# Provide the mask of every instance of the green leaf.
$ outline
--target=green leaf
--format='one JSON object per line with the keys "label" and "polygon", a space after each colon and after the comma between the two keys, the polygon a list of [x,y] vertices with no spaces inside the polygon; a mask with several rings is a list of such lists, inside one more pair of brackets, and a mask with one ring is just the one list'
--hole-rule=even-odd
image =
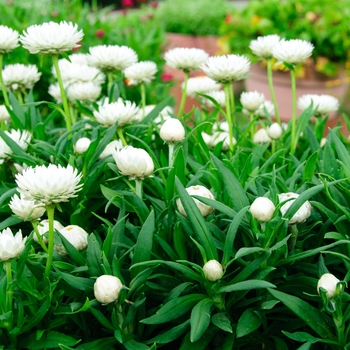
{"label": "green leaf", "polygon": [[304,169],[303,176],[303,182],[310,181],[311,181],[316,172],[315,169],[318,158],[318,151],[316,151],[310,156],[306,162]]}
{"label": "green leaf", "polygon": [[98,277],[103,274],[103,272],[100,265],[102,264],[102,253],[100,245],[96,237],[92,232],[88,237],[88,244],[86,254],[86,259],[89,270],[89,273],[91,277]]}
{"label": "green leaf", "polygon": [[60,238],[63,245],[69,257],[71,258],[73,262],[79,266],[84,266],[86,263],[85,259],[83,257],[75,247],[58,231],[56,233]]}
{"label": "green leaf", "polygon": [[[80,277],[79,277],[69,274],[61,272],[58,268],[55,267],[56,272],[71,286],[74,288],[79,290],[91,292],[93,288],[94,281],[91,279]],[[55,263],[52,264],[55,266]]]}
{"label": "green leaf", "polygon": [[176,326],[165,332],[156,336],[148,341],[148,343],[155,343],[164,344],[169,343],[180,337],[188,328],[190,324],[190,320],[186,320],[185,322],[177,326]]}
{"label": "green leaf", "polygon": [[191,325],[190,338],[192,343],[200,339],[203,334],[207,329],[210,323],[210,311],[213,304],[214,304],[212,300],[208,298],[202,300],[192,309],[190,321]]}
{"label": "green leaf", "polygon": [[261,280],[249,280],[241,282],[240,282],[229,285],[222,287],[218,290],[219,293],[226,292],[238,291],[255,289],[268,288],[275,288],[277,287],[269,282],[268,282]]}
{"label": "green leaf", "polygon": [[221,312],[223,313],[218,313],[214,315],[211,317],[211,321],[214,325],[223,330],[226,332],[232,333],[233,332],[230,320],[229,319],[226,314],[227,313]]}
{"label": "green leaf", "polygon": [[237,325],[236,334],[237,338],[239,338],[251,333],[252,332],[259,328],[261,324],[261,320],[255,312],[254,308],[250,308],[245,310],[239,319]]}
{"label": "green leaf", "polygon": [[344,145],[336,134],[334,130],[330,129],[329,131],[332,139],[332,141],[335,145],[338,156],[338,159],[344,163],[344,167],[345,165],[350,171],[350,156],[348,151]]}
{"label": "green leaf", "polygon": [[326,339],[317,338],[305,332],[300,332],[290,333],[286,331],[282,331],[287,337],[296,341],[301,342],[307,342],[313,344],[319,342],[340,346],[338,342]]}
{"label": "green leaf", "polygon": [[115,344],[117,344],[117,340],[113,337],[107,337],[109,338],[104,338],[100,339],[90,342],[82,344],[75,348],[77,350],[88,350],[107,349],[112,349]]}
{"label": "green leaf", "polygon": [[234,258],[237,260],[238,259],[243,257],[244,256],[258,252],[266,251],[264,250],[266,249],[259,247],[251,247],[249,248],[240,248],[237,252]]}
{"label": "green leaf", "polygon": [[80,340],[77,340],[72,337],[60,332],[54,331],[46,331],[41,337],[39,341],[38,341],[36,333],[33,333],[27,338],[20,343],[20,347],[32,350],[53,349],[57,349],[60,345],[69,346],[73,346],[80,342]]}
{"label": "green leaf", "polygon": [[124,343],[123,344],[127,350],[150,350],[150,348],[144,344],[140,343],[133,339],[129,341]]}

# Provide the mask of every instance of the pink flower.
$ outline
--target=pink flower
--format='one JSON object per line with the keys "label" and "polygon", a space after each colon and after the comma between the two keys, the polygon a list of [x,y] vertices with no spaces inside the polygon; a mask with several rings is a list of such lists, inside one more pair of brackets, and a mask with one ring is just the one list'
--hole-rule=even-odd
{"label": "pink flower", "polygon": [[150,4],[152,8],[157,8],[159,4],[157,1],[154,1]]}
{"label": "pink flower", "polygon": [[95,33],[96,37],[101,38],[103,38],[105,34],[104,30],[102,29],[97,29]]}
{"label": "pink flower", "polygon": [[161,76],[161,80],[164,82],[171,82],[173,79],[173,75],[168,73],[163,73]]}
{"label": "pink flower", "polygon": [[122,6],[125,7],[133,7],[134,5],[134,1],[132,0],[122,0]]}

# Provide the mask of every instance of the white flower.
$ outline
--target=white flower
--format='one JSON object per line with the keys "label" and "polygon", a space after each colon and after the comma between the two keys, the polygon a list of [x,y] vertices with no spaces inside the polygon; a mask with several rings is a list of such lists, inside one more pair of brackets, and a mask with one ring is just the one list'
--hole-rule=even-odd
{"label": "white flower", "polygon": [[268,58],[272,57],[272,50],[275,45],[280,41],[280,39],[279,35],[273,34],[271,35],[263,36],[259,36],[256,40],[252,40],[250,43],[249,47],[255,55],[261,58]]}
{"label": "white flower", "polygon": [[70,84],[66,90],[67,96],[68,99],[73,102],[77,100],[81,101],[85,101],[92,102],[96,101],[99,96],[100,95],[102,90],[101,85],[96,84],[93,82],[77,82],[79,83]]}
{"label": "white flower", "polygon": [[[37,227],[38,231],[41,236],[44,236],[49,230],[49,222],[46,218],[45,220],[40,221]],[[53,225],[55,230],[59,231],[64,228],[62,224],[56,220],[54,220]],[[33,236],[34,240],[34,241],[39,242],[36,232]],[[48,240],[46,237],[42,237],[45,244],[49,241]]]}
{"label": "white flower", "polygon": [[[88,54],[80,53],[75,53],[70,55],[69,56],[70,62],[73,64],[85,65],[89,65],[89,58],[88,60],[89,55]],[[61,61],[60,59],[59,61]]]}
{"label": "white flower", "polygon": [[110,103],[106,103],[100,106],[98,110],[93,112],[94,115],[97,121],[104,126],[108,127],[118,122],[118,128],[126,124],[130,124],[136,117],[136,116],[139,111],[139,109],[134,102],[128,101],[123,102],[120,98],[118,101]]}
{"label": "white flower", "polygon": [[[290,225],[304,222],[311,215],[312,207],[309,201],[304,202],[302,205],[289,221]],[[284,216],[287,211],[298,197],[300,195],[292,192],[287,192],[289,193],[283,193],[278,195],[280,204],[285,202],[285,203],[280,209],[281,212],[283,216]]]}
{"label": "white flower", "polygon": [[181,70],[187,72],[198,69],[201,65],[205,63],[209,55],[203,50],[198,48],[189,48],[180,47],[169,50],[165,53],[164,57],[166,64],[175,69]]}
{"label": "white flower", "polygon": [[[329,300],[330,299],[337,295],[336,294],[336,289],[338,282],[340,282],[338,278],[337,278],[332,274],[328,273],[324,273],[321,277],[318,282],[317,286],[317,290],[320,295],[320,288],[326,290],[326,296]],[[342,291],[342,287],[340,287],[339,291]]]}
{"label": "white flower", "polygon": [[[30,141],[32,136],[30,132],[26,130],[21,131],[12,129],[11,131],[5,131],[5,134],[8,136],[20,146],[24,151],[28,149],[28,144]],[[8,156],[13,154],[13,153],[12,149],[8,146],[6,142],[0,136],[0,164],[2,164],[5,160],[11,158]]]}
{"label": "white flower", "polygon": [[66,22],[64,21],[57,23],[51,21],[38,25],[33,25],[27,28],[20,37],[20,41],[25,49],[29,50],[30,53],[34,54],[39,52],[45,54],[58,54],[80,46],[77,42],[81,41],[84,34],[82,30],[78,30],[78,25],[71,22]]}
{"label": "white flower", "polygon": [[114,140],[107,144],[107,145],[103,151],[99,156],[99,159],[103,159],[111,155],[113,155],[112,154],[114,150],[123,148],[123,145],[121,140]]}
{"label": "white flower", "polygon": [[160,136],[164,142],[165,141],[171,143],[177,142],[181,142],[185,137],[185,130],[180,120],[173,118],[169,119],[167,119],[163,124],[160,130]]}
{"label": "white flower", "polygon": [[[195,185],[197,186],[191,186],[187,188],[186,189],[189,195],[194,196],[199,196],[207,198],[214,200],[215,199],[213,195],[208,189],[203,186],[199,185]],[[195,198],[193,198],[194,201],[201,213],[203,217],[204,217],[210,214],[215,210],[211,207],[201,202]],[[177,207],[179,211],[182,215],[187,216],[187,215],[184,208],[180,198],[179,197],[176,201]]]}
{"label": "white flower", "polygon": [[25,221],[31,221],[36,220],[42,216],[45,212],[46,210],[45,208],[34,203],[34,201],[29,200],[25,200],[21,194],[20,198],[16,193],[11,199],[9,205],[9,206],[14,214],[19,218]]}
{"label": "white flower", "polygon": [[270,101],[264,101],[260,106],[256,112],[257,115],[261,117],[266,117],[266,114],[271,117],[274,116],[275,112],[274,106],[272,102]]}
{"label": "white flower", "polygon": [[314,46],[309,42],[304,40],[298,39],[293,39],[289,40],[282,40],[277,43],[272,49],[272,53],[275,58],[282,62],[285,62],[293,65],[304,62],[306,58],[310,57],[314,48]]}
{"label": "white flower", "polygon": [[116,163],[121,174],[130,178],[128,179],[139,179],[143,180],[145,177],[149,176],[153,173],[154,169],[154,164],[152,159],[149,155],[145,150],[139,148],[135,148],[131,146],[127,146],[121,149],[113,151],[112,155]]}
{"label": "white flower", "polygon": [[19,36],[18,32],[6,26],[2,25],[0,25],[0,54],[8,53],[14,49],[19,46],[18,40]]}
{"label": "white flower", "polygon": [[10,120],[10,115],[5,105],[0,105],[0,124],[2,121],[6,121]]}
{"label": "white flower", "polygon": [[240,101],[243,107],[244,108],[250,112],[256,112],[265,100],[265,97],[263,93],[259,93],[258,91],[254,91],[252,92],[242,92],[241,94]]}
{"label": "white flower", "polygon": [[86,152],[89,147],[91,143],[91,141],[90,139],[86,137],[81,137],[83,138],[78,139],[74,146],[74,151],[79,154],[84,154],[82,153]]}
{"label": "white flower", "polygon": [[[222,145],[222,151],[226,151],[228,150],[230,145],[229,140],[230,137],[229,132],[225,131],[216,131],[211,135],[209,135],[204,132],[201,133],[202,137],[204,141],[208,147],[213,148],[221,142],[223,142]],[[233,136],[232,139],[232,143],[234,146],[237,142],[236,140]]]}
{"label": "white flower", "polygon": [[[213,98],[221,107],[225,107],[226,105],[226,99],[225,92],[222,90],[218,90],[220,91],[212,91],[205,94]],[[216,107],[212,101],[208,99],[206,99],[206,102],[207,106],[212,108]]]}
{"label": "white flower", "polygon": [[[61,93],[60,88],[58,83],[54,83],[49,85],[48,93],[58,102],[56,103],[61,103],[62,101]],[[64,86],[65,88],[65,83]]]}
{"label": "white flower", "polygon": [[327,138],[322,138],[320,141],[320,148],[322,148],[326,145],[327,141]]}
{"label": "white flower", "polygon": [[208,58],[205,64],[201,65],[201,69],[205,72],[207,76],[216,81],[220,83],[228,83],[244,79],[250,68],[250,62],[245,56],[239,55],[229,54],[231,55],[214,56]]}
{"label": "white flower", "polygon": [[14,167],[18,173],[22,173],[24,169],[25,169],[29,166],[27,164],[23,163],[21,164],[23,165],[16,163],[12,164],[14,165]]}
{"label": "white flower", "polygon": [[126,68],[124,71],[125,78],[129,80],[127,85],[135,85],[139,84],[143,82],[150,82],[154,79],[158,69],[156,63],[151,61],[141,61],[143,62],[138,62]]}
{"label": "white flower", "polygon": [[23,194],[24,199],[33,200],[37,202],[42,202],[45,206],[55,204],[53,203],[65,202],[69,201],[69,199],[77,196],[76,192],[80,191],[83,184],[77,184],[80,182],[82,175],[78,174],[78,170],[69,165],[65,168],[60,165],[49,164],[47,167],[43,165],[42,166],[30,167],[26,169],[20,174],[16,174],[15,178],[18,187],[17,191]]}
{"label": "white flower", "polygon": [[[86,248],[88,244],[88,233],[82,228],[76,225],[69,225],[59,230],[62,235],[74,246],[76,250],[80,251]],[[67,255],[67,252],[63,245],[55,245],[54,248],[60,255]]]}
{"label": "white flower", "polygon": [[[193,77],[189,78],[187,84],[186,95],[192,97],[192,98],[196,97],[196,93],[207,94],[210,92],[219,90],[221,88],[221,84],[218,84],[217,82],[206,76],[196,76],[198,77]],[[182,89],[184,89],[184,83],[182,83]]]}
{"label": "white flower", "polygon": [[214,282],[222,278],[224,274],[224,270],[222,265],[216,260],[210,260],[203,266],[203,270],[205,278],[210,281]]}
{"label": "white flower", "polygon": [[277,123],[273,123],[273,124],[269,126],[266,130],[268,135],[271,139],[275,140],[279,139],[282,135],[283,131],[282,127]]}
{"label": "white flower", "polygon": [[213,126],[213,131],[224,131],[229,132],[229,126],[227,121],[223,121],[219,123],[215,123]]}
{"label": "white flower", "polygon": [[22,233],[20,229],[14,236],[10,228],[5,228],[0,234],[0,261],[7,261],[19,256],[25,248],[25,244],[27,237],[22,238]]}
{"label": "white flower", "polygon": [[253,138],[253,142],[256,143],[260,144],[265,143],[271,142],[271,138],[268,135],[267,131],[265,129],[261,128],[254,134]]}
{"label": "white flower", "polygon": [[306,94],[301,96],[298,100],[297,104],[299,109],[303,111],[309,107],[312,104],[315,111],[315,115],[327,115],[332,112],[336,112],[339,108],[339,100],[333,96],[324,94],[323,95],[311,94]]}
{"label": "white flower", "polygon": [[113,302],[118,299],[120,291],[123,287],[122,283],[119,278],[109,275],[102,275],[96,279],[96,281],[94,284],[94,293],[96,300],[103,304],[107,304]]}
{"label": "white flower", "polygon": [[137,62],[138,58],[136,52],[132,49],[126,46],[108,45],[100,45],[89,48],[90,55],[88,57],[89,64],[100,69],[104,71],[112,71],[116,70],[123,71],[123,70]]}
{"label": "white flower", "polygon": [[22,91],[29,90],[33,88],[34,84],[40,80],[41,72],[38,72],[38,69],[36,65],[12,64],[6,66],[3,70],[3,78],[5,86],[9,90],[17,91]]}
{"label": "white flower", "polygon": [[273,202],[268,198],[264,197],[259,197],[254,200],[250,207],[250,211],[255,219],[260,222],[267,222],[271,220],[273,216],[273,214],[275,210],[275,206]]}
{"label": "white flower", "polygon": [[[144,109],[145,109],[144,112],[144,117],[146,116],[154,109],[156,105],[146,105]],[[135,120],[140,121],[143,119],[143,113],[142,108],[139,108],[139,110],[135,117]]]}

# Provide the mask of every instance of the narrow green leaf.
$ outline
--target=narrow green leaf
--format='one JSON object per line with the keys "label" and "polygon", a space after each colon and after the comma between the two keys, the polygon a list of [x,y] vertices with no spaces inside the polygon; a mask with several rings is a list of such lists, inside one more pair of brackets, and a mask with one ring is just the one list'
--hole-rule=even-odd
{"label": "narrow green leaf", "polygon": [[210,323],[210,311],[213,304],[214,304],[212,300],[208,298],[202,300],[192,309],[190,321],[191,326],[190,337],[192,343],[200,339],[203,334],[207,329]]}
{"label": "narrow green leaf", "polygon": [[326,339],[317,338],[305,332],[300,332],[290,333],[286,331],[282,331],[287,337],[296,341],[301,342],[308,342],[313,344],[319,342],[339,346],[339,344],[338,342]]}
{"label": "narrow green leaf", "polygon": [[176,326],[165,332],[156,336],[148,341],[148,343],[155,343],[164,344],[172,342],[178,338],[188,329],[190,324],[190,320],[186,320],[185,322],[177,326]]}
{"label": "narrow green leaf", "polygon": [[212,316],[211,318],[211,322],[216,326],[226,332],[232,333],[233,332],[230,320],[229,319],[226,314],[227,313],[221,312],[223,313],[218,313]]}
{"label": "narrow green leaf", "polygon": [[310,156],[306,162],[304,169],[303,176],[303,182],[310,181],[311,181],[316,172],[315,169],[318,158],[318,151],[316,151]]}
{"label": "narrow green leaf", "polygon": [[250,308],[245,310],[239,319],[237,325],[236,334],[237,338],[239,338],[249,334],[259,328],[261,324],[261,320],[255,312],[254,308]]}
{"label": "narrow green leaf", "polygon": [[249,280],[241,282],[240,282],[229,285],[222,287],[217,291],[220,293],[225,292],[229,292],[247,290],[255,289],[268,288],[276,288],[276,286],[269,282],[268,282],[261,280]]}
{"label": "narrow green leaf", "polygon": [[102,264],[102,253],[100,245],[96,237],[92,232],[88,237],[88,244],[86,252],[86,261],[89,269],[89,273],[91,277],[98,277],[103,274],[103,270],[102,272],[100,265]]}
{"label": "narrow green leaf", "polygon": [[54,331],[46,331],[41,337],[39,341],[36,338],[36,333],[32,333],[32,334],[22,342],[26,349],[34,350],[51,349],[57,349],[61,345],[69,346],[73,346],[80,342],[80,340],[77,340],[72,337],[60,332]]}
{"label": "narrow green leaf", "polygon": [[75,348],[77,350],[88,350],[107,349],[112,349],[115,344],[117,344],[117,340],[113,337],[107,337],[109,338],[104,338],[92,341],[93,342],[84,343]]}

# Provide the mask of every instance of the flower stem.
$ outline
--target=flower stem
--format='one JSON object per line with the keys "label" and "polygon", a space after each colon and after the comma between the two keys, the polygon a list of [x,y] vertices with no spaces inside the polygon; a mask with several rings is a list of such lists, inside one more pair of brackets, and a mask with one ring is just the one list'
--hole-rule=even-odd
{"label": "flower stem", "polygon": [[169,167],[169,173],[170,171],[173,166],[173,157],[174,147],[174,143],[171,143],[170,141],[169,146],[169,163],[168,161]]}
{"label": "flower stem", "polygon": [[109,99],[109,103],[112,103],[114,100],[114,92],[112,96],[111,92],[114,80],[114,76],[113,71],[109,71],[107,74],[108,80],[108,87],[107,85]]}
{"label": "flower stem", "polygon": [[5,262],[6,275],[7,281],[6,301],[6,310],[7,312],[12,311],[13,290],[12,279],[12,273],[11,264],[11,260],[8,260],[6,261]]}
{"label": "flower stem", "polygon": [[0,54],[0,82],[3,95],[4,99],[5,105],[10,106],[10,104],[6,88],[5,84],[4,84],[2,72],[3,70],[3,56],[4,55]]}
{"label": "flower stem", "polygon": [[233,81],[231,84],[228,84],[228,87],[230,99],[230,106],[232,114],[232,125],[236,124],[235,123],[235,107],[234,92],[233,83],[234,85]]}
{"label": "flower stem", "polygon": [[68,102],[63,83],[59,67],[58,60],[58,55],[51,55],[52,58],[56,73],[57,77],[58,84],[59,84],[62,102],[64,111],[64,115],[63,116],[65,120],[66,124],[67,130],[70,130],[72,125],[71,123],[71,119],[69,109]]}
{"label": "flower stem", "polygon": [[290,150],[291,154],[294,154],[296,147],[295,140],[296,142],[296,79],[295,68],[291,69],[291,77],[292,97],[292,117],[291,136],[291,148]]}
{"label": "flower stem", "polygon": [[230,102],[230,93],[231,83],[228,83],[224,84],[225,97],[226,105],[226,119],[228,124],[229,134],[230,139],[229,142],[229,146],[231,153],[233,150],[233,146],[234,148],[233,141],[233,127],[231,115]]}
{"label": "flower stem", "polygon": [[146,98],[145,84],[143,82],[140,84],[141,92],[141,99],[142,115],[142,120],[144,119],[145,115]]}
{"label": "flower stem", "polygon": [[142,180],[135,179],[137,180],[135,180],[136,184],[136,195],[142,199]]}
{"label": "flower stem", "polygon": [[276,150],[276,140],[272,140],[271,143],[271,148],[272,146],[271,150],[271,153],[274,154]]}
{"label": "flower stem", "polygon": [[271,97],[274,107],[275,114],[277,123],[281,126],[281,122],[277,105],[277,102],[274,90],[272,75],[272,58],[268,58],[270,59],[267,59],[267,67],[268,81],[270,92]]}
{"label": "flower stem", "polygon": [[52,260],[54,243],[54,214],[55,206],[56,205],[53,204],[46,206],[49,224],[48,241],[48,249],[47,253],[48,253],[46,265],[45,270],[45,274],[44,276],[48,278],[50,273]]}
{"label": "flower stem", "polygon": [[189,72],[184,71],[184,85],[182,90],[182,94],[180,106],[178,112],[178,119],[182,117],[183,112],[187,96],[187,84],[189,76]]}
{"label": "flower stem", "polygon": [[292,233],[292,234],[289,240],[288,245],[289,251],[292,251],[295,247],[298,235],[298,231],[297,224],[294,224],[290,225]]}
{"label": "flower stem", "polygon": [[38,241],[43,250],[44,250],[47,254],[48,250],[43,240],[42,235],[41,236],[38,230],[38,221],[36,220],[33,221],[31,221],[34,231],[35,234],[38,239]]}
{"label": "flower stem", "polygon": [[24,102],[22,95],[23,94],[19,91],[17,91],[16,94],[17,99],[20,104],[23,104]]}
{"label": "flower stem", "polygon": [[118,127],[117,129],[117,133],[119,137],[122,142],[123,146],[127,146],[127,143],[124,137],[123,133],[123,129]]}

